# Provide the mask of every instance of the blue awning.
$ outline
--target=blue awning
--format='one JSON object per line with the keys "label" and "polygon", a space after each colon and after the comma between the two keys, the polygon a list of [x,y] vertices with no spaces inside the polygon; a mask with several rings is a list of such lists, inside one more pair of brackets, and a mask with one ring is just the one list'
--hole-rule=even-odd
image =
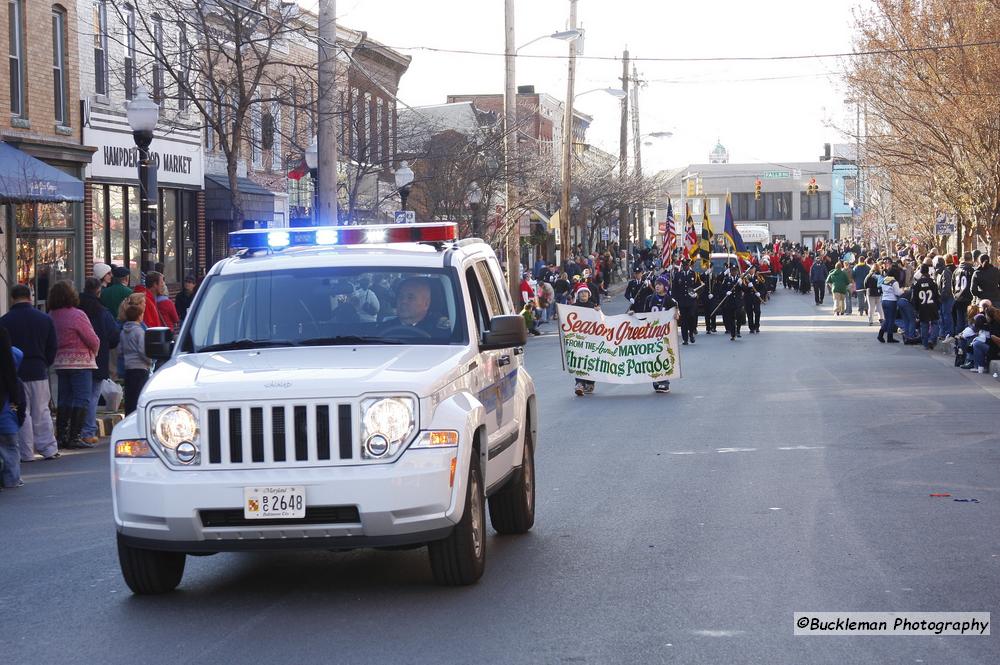
{"label": "blue awning", "polygon": [[3,142],[0,142],[0,202],[55,202],[84,201],[84,182],[61,171]]}

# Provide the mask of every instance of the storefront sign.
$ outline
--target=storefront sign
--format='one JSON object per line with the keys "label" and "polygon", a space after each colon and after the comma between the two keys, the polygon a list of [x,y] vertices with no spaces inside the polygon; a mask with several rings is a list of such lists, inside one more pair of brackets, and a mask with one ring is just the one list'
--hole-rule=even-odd
{"label": "storefront sign", "polygon": [[633,315],[606,316],[593,309],[558,304],[561,343],[564,368],[575,377],[594,381],[624,384],[646,383],[681,377],[680,362],[677,344],[676,309]]}
{"label": "storefront sign", "polygon": [[[100,180],[137,180],[138,150],[130,132],[104,128],[84,127],[84,143],[97,148],[87,169],[86,177]],[[204,187],[202,150],[198,133],[191,135],[185,134],[183,139],[154,138],[151,147],[151,156],[158,168],[158,181],[161,186],[180,185],[196,187]]]}

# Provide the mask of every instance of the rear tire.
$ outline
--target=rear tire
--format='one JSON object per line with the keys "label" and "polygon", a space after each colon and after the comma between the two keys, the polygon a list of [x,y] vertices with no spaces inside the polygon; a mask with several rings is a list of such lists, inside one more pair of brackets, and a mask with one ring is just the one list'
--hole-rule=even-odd
{"label": "rear tire", "polygon": [[183,575],[186,557],[185,553],[138,549],[125,544],[119,534],[118,539],[118,551],[120,567],[126,584],[134,594],[149,595],[160,594],[172,591],[179,585]]}
{"label": "rear tire", "polygon": [[510,481],[498,492],[489,498],[489,509],[491,525],[501,535],[524,534],[533,527],[535,514],[535,472],[532,434],[529,422],[526,427],[523,459],[521,467]]}
{"label": "rear tire", "polygon": [[486,554],[485,501],[483,484],[477,451],[473,449],[470,465],[463,516],[448,537],[428,544],[428,552],[434,580],[438,584],[446,586],[458,586],[471,585],[479,580],[484,571]]}

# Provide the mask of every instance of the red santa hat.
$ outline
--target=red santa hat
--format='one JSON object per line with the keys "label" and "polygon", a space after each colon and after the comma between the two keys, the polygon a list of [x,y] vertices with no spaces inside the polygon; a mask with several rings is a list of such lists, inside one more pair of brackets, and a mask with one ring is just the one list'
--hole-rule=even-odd
{"label": "red santa hat", "polygon": [[579,295],[582,291],[586,291],[587,293],[592,295],[590,290],[588,286],[587,286],[585,282],[578,283],[574,292],[575,295]]}

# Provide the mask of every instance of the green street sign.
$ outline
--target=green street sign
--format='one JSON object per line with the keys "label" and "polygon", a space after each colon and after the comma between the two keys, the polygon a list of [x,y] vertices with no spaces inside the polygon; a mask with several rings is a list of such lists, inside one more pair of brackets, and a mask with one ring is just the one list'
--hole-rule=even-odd
{"label": "green street sign", "polygon": [[765,171],[759,176],[763,179],[779,179],[788,178],[792,175],[787,171]]}

